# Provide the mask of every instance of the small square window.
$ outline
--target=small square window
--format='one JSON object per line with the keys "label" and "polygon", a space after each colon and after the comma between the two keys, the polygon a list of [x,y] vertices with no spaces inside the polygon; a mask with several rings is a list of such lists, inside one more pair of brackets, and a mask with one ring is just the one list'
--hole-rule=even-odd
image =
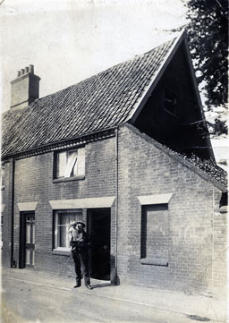
{"label": "small square window", "polygon": [[77,149],[59,152],[55,154],[55,170],[54,177],[55,179],[68,178],[80,176],[84,176],[85,174],[85,147]]}
{"label": "small square window", "polygon": [[70,239],[68,231],[69,231],[70,225],[74,222],[78,220],[82,220],[82,211],[56,211],[54,215],[54,220],[55,224],[54,231],[54,248],[57,249],[69,249],[70,247]]}

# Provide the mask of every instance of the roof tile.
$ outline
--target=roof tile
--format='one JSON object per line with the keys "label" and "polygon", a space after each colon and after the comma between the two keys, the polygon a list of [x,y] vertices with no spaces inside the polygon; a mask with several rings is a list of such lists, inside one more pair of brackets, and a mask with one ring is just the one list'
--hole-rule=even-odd
{"label": "roof tile", "polygon": [[109,128],[116,127],[127,120],[134,107],[135,102],[141,97],[144,90],[159,69],[166,55],[176,40],[174,39],[144,54],[126,62],[114,66],[105,71],[91,77],[79,83],[47,96],[36,100],[28,107],[21,110],[9,110],[3,116],[3,130],[2,155],[3,157],[36,148],[62,140],[75,138],[89,133],[102,131]]}

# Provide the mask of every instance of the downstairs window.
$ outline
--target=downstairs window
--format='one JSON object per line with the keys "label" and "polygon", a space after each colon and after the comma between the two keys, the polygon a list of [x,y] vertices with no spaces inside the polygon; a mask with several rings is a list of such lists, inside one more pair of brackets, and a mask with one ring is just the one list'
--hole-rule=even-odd
{"label": "downstairs window", "polygon": [[73,222],[78,221],[82,221],[82,212],[81,210],[77,211],[71,211],[65,210],[67,211],[56,211],[54,214],[54,249],[65,250],[70,250],[70,236],[68,232],[70,227]]}
{"label": "downstairs window", "polygon": [[160,204],[158,205],[148,205],[142,206],[141,227],[141,263],[145,264],[163,266],[168,266],[169,229],[168,214],[168,204]]}

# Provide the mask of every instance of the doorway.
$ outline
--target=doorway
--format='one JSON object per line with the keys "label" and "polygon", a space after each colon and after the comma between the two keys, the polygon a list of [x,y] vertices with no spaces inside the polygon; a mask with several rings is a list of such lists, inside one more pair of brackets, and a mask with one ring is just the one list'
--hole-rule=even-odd
{"label": "doorway", "polygon": [[19,268],[24,268],[28,266],[34,266],[35,254],[35,213],[33,212],[24,212],[20,214],[20,237],[19,258]]}
{"label": "doorway", "polygon": [[110,280],[110,234],[111,218],[110,209],[106,208],[102,209],[88,209],[87,216],[88,231],[91,243],[90,254],[90,261],[91,277],[96,279],[105,280]]}

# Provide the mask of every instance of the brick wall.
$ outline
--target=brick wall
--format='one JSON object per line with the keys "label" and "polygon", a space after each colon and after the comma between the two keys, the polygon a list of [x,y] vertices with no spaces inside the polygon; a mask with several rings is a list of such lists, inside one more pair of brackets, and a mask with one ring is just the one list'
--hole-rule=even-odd
{"label": "brick wall", "polygon": [[[154,145],[152,139],[129,126],[120,128],[119,137],[119,216],[118,225],[119,229],[118,238],[118,267],[121,280],[126,279],[139,284],[169,288],[178,288],[184,290],[193,290],[211,288],[212,268],[213,234],[212,222],[213,216],[213,187],[210,183]],[[169,266],[158,266],[142,264],[140,258],[141,206],[137,197],[143,195],[162,194],[173,193],[172,197],[168,205],[169,213],[169,253]]]}
{"label": "brick wall", "polygon": [[[113,137],[105,140],[90,143],[85,146],[86,162],[85,179],[57,183],[53,182],[53,154],[52,152],[15,161],[15,192],[14,215],[14,257],[18,265],[19,259],[19,230],[20,212],[18,208],[18,203],[36,201],[38,202],[35,212],[36,227],[35,240],[35,269],[40,270],[48,270],[61,273],[61,272],[73,274],[72,260],[67,256],[52,254],[53,211],[48,200],[72,199],[94,197],[115,196],[115,141]],[[4,226],[4,259],[6,259],[6,265],[9,265],[9,251],[6,247],[10,238],[7,232],[10,231],[10,223],[6,222],[5,217],[10,220],[9,210],[5,207]],[[7,203],[7,195],[10,199],[9,183],[3,198]],[[113,210],[111,213],[113,223],[115,214]],[[86,210],[83,210],[84,219],[86,220]],[[112,243],[111,248],[113,253],[115,248]],[[8,169],[5,174],[9,174]],[[114,242],[113,235],[111,240]]]}
{"label": "brick wall", "polygon": [[[131,126],[124,126],[119,129],[118,144],[118,189],[119,193],[118,200],[111,209],[111,259],[114,264],[116,251],[116,233],[118,242],[117,249],[118,255],[117,259],[118,273],[121,283],[126,280],[136,284],[189,291],[208,288],[222,285],[222,279],[225,275],[225,258],[220,259],[221,249],[225,244],[225,225],[226,217],[213,209],[214,201],[216,210],[222,192],[218,190],[213,191],[213,186],[175,158],[170,156],[157,146],[154,141]],[[116,196],[116,158],[115,149],[115,137],[87,144],[86,147],[86,170],[85,179],[74,181],[53,183],[53,153],[48,153],[15,161],[15,192],[14,215],[15,228],[14,233],[15,248],[14,257],[18,264],[19,248],[19,214],[18,203],[33,201],[38,201],[35,214],[36,220],[36,248],[35,269],[53,271],[73,276],[73,266],[71,257],[60,255],[53,255],[52,250],[53,211],[48,200],[72,199],[92,197]],[[172,197],[168,204],[168,211],[166,217],[168,224],[168,266],[162,265],[143,264],[140,259],[141,245],[141,218],[142,208],[137,197],[144,195],[164,194],[172,192]],[[10,247],[10,193],[10,175],[11,164],[7,162],[5,174],[6,187],[3,193],[3,203],[5,203],[3,236],[4,240],[3,253],[6,265],[9,265]],[[116,204],[118,202],[118,222],[116,223]],[[83,210],[83,217],[86,218],[86,210]]]}
{"label": "brick wall", "polygon": [[3,165],[4,170],[4,174],[2,190],[2,224],[3,222],[2,229],[2,261],[3,265],[10,266],[10,258],[11,236],[11,207],[10,202],[12,191],[11,185],[12,163],[8,162]]}
{"label": "brick wall", "polygon": [[214,240],[213,253],[213,271],[212,275],[213,279],[213,287],[215,292],[220,294],[225,293],[226,295],[227,281],[227,253],[228,249],[227,232],[227,223],[228,213],[226,207],[220,207],[219,209],[219,204],[221,196],[221,192],[215,188],[214,193],[214,200],[215,204],[214,204],[213,233]]}

